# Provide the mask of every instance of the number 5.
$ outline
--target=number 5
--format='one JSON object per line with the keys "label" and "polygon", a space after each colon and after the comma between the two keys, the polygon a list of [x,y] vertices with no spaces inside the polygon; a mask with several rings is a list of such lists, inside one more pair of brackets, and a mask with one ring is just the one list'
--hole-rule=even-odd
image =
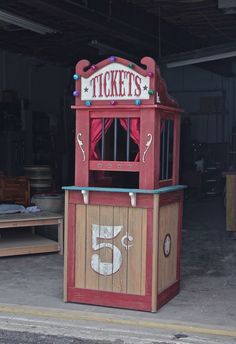
{"label": "number 5", "polygon": [[92,224],[92,247],[94,251],[105,248],[109,248],[113,251],[112,258],[112,263],[102,262],[98,254],[93,254],[91,258],[91,266],[93,270],[102,275],[106,276],[111,275],[115,273],[120,269],[122,262],[122,257],[121,252],[115,245],[108,243],[98,243],[97,240],[100,239],[111,239],[116,237],[120,233],[124,226],[107,226]]}

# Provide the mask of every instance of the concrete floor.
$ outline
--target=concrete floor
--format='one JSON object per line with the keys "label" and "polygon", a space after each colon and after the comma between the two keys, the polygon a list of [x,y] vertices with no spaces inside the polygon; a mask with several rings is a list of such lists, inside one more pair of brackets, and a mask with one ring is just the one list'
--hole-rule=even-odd
{"label": "concrete floor", "polygon": [[185,202],[184,210],[183,235],[181,293],[155,314],[149,313],[77,304],[63,303],[63,257],[56,254],[38,255],[4,258],[0,258],[0,305],[18,305],[35,307],[46,307],[56,310],[86,312],[103,316],[119,317],[124,316],[142,320],[167,322],[197,326],[208,326],[226,330],[235,330],[236,326],[236,241],[225,232],[225,212],[221,198],[212,198],[199,201],[189,200]]}

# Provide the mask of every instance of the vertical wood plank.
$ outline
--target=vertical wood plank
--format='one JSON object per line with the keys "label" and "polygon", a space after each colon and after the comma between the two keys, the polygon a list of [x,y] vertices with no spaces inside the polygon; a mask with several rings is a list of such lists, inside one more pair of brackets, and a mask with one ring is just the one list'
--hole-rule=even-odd
{"label": "vertical wood plank", "polygon": [[[176,282],[177,260],[178,244],[177,246],[178,226],[179,204],[180,203],[177,202],[164,206],[160,208],[159,225],[159,267],[158,272],[159,270],[158,281],[158,294],[164,290],[169,287]],[[164,239],[167,234],[170,234],[171,238],[171,246],[170,255],[167,257],[165,257],[163,249]]]}
{"label": "vertical wood plank", "polygon": [[94,253],[98,254],[98,251],[94,251],[92,248],[92,224],[96,224],[99,225],[99,206],[94,206],[88,205],[87,208],[87,213],[86,240],[86,280],[85,287],[88,289],[93,289],[98,290],[99,286],[99,277],[98,273],[94,271],[91,267],[91,260],[92,256]]}
{"label": "vertical wood plank", "polygon": [[[113,228],[113,207],[111,206],[100,206],[100,223],[99,221],[100,226],[112,226]],[[104,291],[112,291],[112,275],[105,276],[100,273],[99,276],[99,290]],[[112,249],[108,248],[103,248],[96,252],[98,253],[100,257],[102,262],[107,263],[112,263],[113,259],[113,253]],[[99,239],[100,243],[106,243],[111,244],[113,243],[113,239]]]}
{"label": "vertical wood plank", "polygon": [[75,241],[76,239],[75,248],[75,287],[78,288],[85,288],[86,270],[86,234],[87,230],[86,217],[86,206],[77,204],[76,207],[76,230]]}
{"label": "vertical wood plank", "polygon": [[[121,243],[121,239],[128,233],[128,208],[126,207],[114,207],[114,226],[119,225],[123,225],[123,229],[120,235],[119,235],[113,240],[113,244],[121,251],[122,255],[122,263],[121,267],[118,272],[113,275],[113,292],[127,293],[127,268],[128,254],[128,250],[123,247]],[[133,243],[126,240],[124,240],[124,244],[128,244],[129,245]]]}
{"label": "vertical wood plank", "polygon": [[154,195],[153,219],[153,239],[152,256],[153,254],[152,261],[152,311],[155,312],[157,308],[157,300],[158,280],[158,267],[157,269],[158,263],[158,244],[159,220],[158,222],[159,216],[159,195]]}
{"label": "vertical wood plank", "polygon": [[145,295],[146,293],[146,259],[147,241],[147,211],[146,209],[142,209],[142,219],[141,238],[141,245],[142,243],[141,252],[141,278],[140,295]]}
{"label": "vertical wood plank", "polygon": [[182,191],[180,196],[179,205],[178,222],[178,229],[177,246],[177,265],[176,278],[179,282],[180,278],[180,269],[181,255],[182,237],[182,229],[183,211],[183,191]]}
{"label": "vertical wood plank", "polygon": [[128,219],[128,235],[131,235],[133,238],[133,245],[128,251],[128,258],[127,281],[127,293],[132,294],[140,295],[141,275],[141,257],[142,241],[141,243],[142,237],[142,209],[136,208],[129,208]]}
{"label": "vertical wood plank", "polygon": [[[68,202],[68,225],[67,232],[68,230],[67,250],[67,287],[74,287],[75,279],[75,204],[71,203]],[[69,191],[69,199],[71,193]]]}

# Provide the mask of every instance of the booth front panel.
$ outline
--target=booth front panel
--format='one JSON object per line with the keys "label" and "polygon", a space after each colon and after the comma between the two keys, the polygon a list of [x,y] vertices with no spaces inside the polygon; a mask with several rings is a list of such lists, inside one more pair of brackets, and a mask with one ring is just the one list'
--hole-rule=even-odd
{"label": "booth front panel", "polygon": [[182,191],[177,191],[164,194],[138,194],[136,206],[131,206],[129,193],[95,192],[90,192],[88,204],[84,204],[84,200],[80,192],[66,190],[66,207],[68,211],[66,216],[65,291],[65,301],[150,311],[154,311],[179,292],[179,276],[182,206]]}

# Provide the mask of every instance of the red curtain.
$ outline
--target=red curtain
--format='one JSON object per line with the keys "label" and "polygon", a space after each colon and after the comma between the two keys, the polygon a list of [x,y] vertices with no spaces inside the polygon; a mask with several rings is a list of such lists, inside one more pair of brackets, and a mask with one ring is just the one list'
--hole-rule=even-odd
{"label": "red curtain", "polygon": [[[96,146],[102,136],[102,120],[100,119],[92,119],[91,124],[91,135],[90,156],[90,160],[99,160],[99,152]],[[140,120],[137,118],[131,118],[130,121],[130,136],[139,147],[140,141]],[[113,118],[108,118],[110,119],[105,119],[105,134],[113,122]],[[122,127],[127,131],[128,125],[128,120],[124,118],[125,119],[121,118],[119,120]],[[139,160],[139,153],[138,153],[135,158],[135,162]]]}
{"label": "red curtain", "polygon": [[[140,140],[140,119],[136,118],[130,118],[130,135],[131,137],[138,146],[139,148]],[[128,125],[128,120],[124,118],[120,118],[119,120],[122,127],[127,131]],[[135,158],[135,161],[138,161],[139,159],[139,152],[138,152]]]}
{"label": "red curtain", "polygon": [[[98,119],[92,119],[91,122],[91,126],[90,130],[91,134],[90,156],[90,160],[99,160],[99,152],[96,148],[97,143],[98,143],[102,136],[102,119]],[[105,134],[113,122],[113,119],[111,118],[109,119],[105,119]]]}

